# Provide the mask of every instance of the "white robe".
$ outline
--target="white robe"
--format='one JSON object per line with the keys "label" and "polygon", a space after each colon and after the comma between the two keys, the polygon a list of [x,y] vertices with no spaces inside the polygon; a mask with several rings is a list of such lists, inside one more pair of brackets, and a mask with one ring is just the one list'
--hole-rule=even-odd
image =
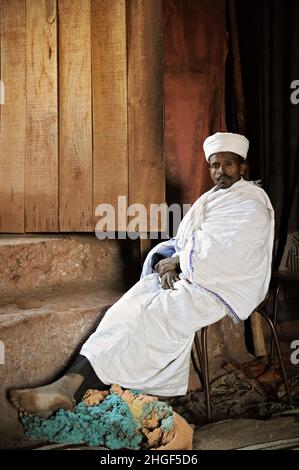
{"label": "white robe", "polygon": [[[191,349],[195,332],[203,327],[216,322],[228,314],[236,321],[247,318],[266,295],[270,279],[274,228],[273,210],[268,197],[262,189],[242,179],[227,189],[210,190],[198,199],[182,220],[176,238],[160,243],[148,255],[144,264],[141,280],[107,311],[99,326],[82,347],[81,354],[88,358],[99,378],[106,384],[117,383],[126,388],[138,389],[146,393],[164,396],[182,395],[187,392]],[[179,255],[182,273],[173,290],[162,290],[158,274],[152,273],[151,262],[152,255],[158,252],[168,256]]]}

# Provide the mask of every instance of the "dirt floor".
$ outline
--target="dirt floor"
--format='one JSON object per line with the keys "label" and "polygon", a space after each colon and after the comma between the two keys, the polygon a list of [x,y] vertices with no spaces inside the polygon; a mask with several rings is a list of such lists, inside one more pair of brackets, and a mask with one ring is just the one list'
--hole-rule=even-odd
{"label": "dirt floor", "polygon": [[[298,413],[291,416],[288,415],[273,417],[267,420],[245,419],[238,419],[222,421],[197,428],[194,433],[193,445],[193,449],[200,450],[230,450],[234,449],[247,450],[260,450],[294,449],[299,450],[299,419],[297,422]],[[299,413],[298,407],[295,412]]]}

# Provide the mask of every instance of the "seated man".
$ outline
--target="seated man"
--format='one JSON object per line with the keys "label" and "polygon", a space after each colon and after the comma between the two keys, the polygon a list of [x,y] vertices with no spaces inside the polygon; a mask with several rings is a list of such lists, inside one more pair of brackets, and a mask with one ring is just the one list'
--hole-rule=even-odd
{"label": "seated man", "polygon": [[[204,146],[205,155],[210,167],[210,174],[215,186],[198,199],[182,220],[176,237],[159,244],[150,252],[145,261],[141,278],[123,297],[110,308],[96,330],[83,345],[79,356],[64,376],[52,384],[37,388],[10,391],[10,400],[20,411],[46,417],[59,408],[71,409],[88,387],[106,388],[114,382],[127,389],[136,389],[148,394],[163,396],[185,395],[187,391],[191,350],[195,332],[201,328],[218,321],[228,314],[234,321],[245,320],[266,295],[270,279],[274,228],[273,210],[267,194],[259,187],[242,179],[245,169],[244,160],[247,155],[249,143],[244,136],[228,133],[217,133],[205,139]],[[152,260],[163,258],[155,264]]]}

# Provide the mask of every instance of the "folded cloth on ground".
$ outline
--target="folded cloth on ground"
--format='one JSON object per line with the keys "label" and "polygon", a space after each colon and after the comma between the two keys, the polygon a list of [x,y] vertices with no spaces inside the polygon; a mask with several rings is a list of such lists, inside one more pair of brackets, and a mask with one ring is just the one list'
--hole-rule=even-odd
{"label": "folded cloth on ground", "polygon": [[29,437],[48,440],[48,442],[76,444],[84,443],[90,446],[105,446],[111,449],[141,449],[145,448],[158,449],[192,449],[193,430],[185,420],[174,412],[172,408],[164,402],[159,401],[157,397],[146,395],[134,390],[123,390],[119,385],[113,385],[109,391],[88,390],[80,403],[75,406],[72,411],[58,410],[53,416],[48,419],[24,416],[21,420],[25,429],[25,434]]}

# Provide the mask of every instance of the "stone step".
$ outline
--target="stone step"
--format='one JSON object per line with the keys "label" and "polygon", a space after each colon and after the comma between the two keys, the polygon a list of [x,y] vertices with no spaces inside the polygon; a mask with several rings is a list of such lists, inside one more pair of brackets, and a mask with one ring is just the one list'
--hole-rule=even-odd
{"label": "stone step", "polygon": [[63,286],[55,290],[41,289],[36,293],[2,299],[0,309],[0,330],[1,350],[5,354],[0,354],[0,448],[9,448],[28,447],[30,441],[24,437],[22,427],[18,419],[17,413],[7,400],[6,394],[8,389],[38,386],[54,380],[62,371],[69,362],[71,356],[75,354],[94,328],[109,305],[113,304],[123,294],[118,290],[96,287],[92,284],[85,283],[80,287]]}
{"label": "stone step", "polygon": [[116,240],[98,240],[93,234],[85,235],[16,235],[12,236],[1,234],[0,239],[0,296],[12,296],[41,289],[58,287],[67,284],[95,283],[102,286],[107,286],[118,289],[123,281],[123,256],[121,244]]}

